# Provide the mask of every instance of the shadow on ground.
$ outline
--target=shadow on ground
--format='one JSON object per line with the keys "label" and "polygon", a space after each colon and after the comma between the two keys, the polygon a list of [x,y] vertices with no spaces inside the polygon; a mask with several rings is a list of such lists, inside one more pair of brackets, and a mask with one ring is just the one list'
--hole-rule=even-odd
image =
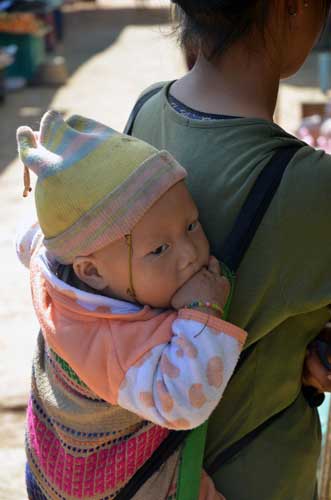
{"label": "shadow on ground", "polygon": [[[169,8],[145,8],[141,6],[137,8],[100,8],[92,4],[83,4],[67,7],[64,13],[64,20],[65,34],[63,50],[70,77],[74,74],[82,64],[86,63],[90,58],[105,50],[115,43],[124,28],[134,25],[161,25],[169,23]],[[0,108],[0,176],[16,156],[15,132],[18,126],[25,124],[35,128],[39,125],[40,118],[48,108],[59,88],[30,86],[18,92],[8,94],[5,102]]]}

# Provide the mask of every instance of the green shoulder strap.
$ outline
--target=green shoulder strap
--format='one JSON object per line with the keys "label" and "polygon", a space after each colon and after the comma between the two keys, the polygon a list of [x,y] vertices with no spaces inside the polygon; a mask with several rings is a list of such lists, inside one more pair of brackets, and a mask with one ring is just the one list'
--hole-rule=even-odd
{"label": "green shoulder strap", "polygon": [[[203,465],[204,454],[208,424],[208,420],[200,426],[189,433],[187,438],[183,447],[182,455],[179,474],[179,479],[176,500],[189,500],[198,499],[199,495],[201,476]],[[231,287],[230,293],[224,309],[223,319],[227,319],[234,288],[235,276],[223,263],[222,265],[222,272],[228,279],[230,281]]]}

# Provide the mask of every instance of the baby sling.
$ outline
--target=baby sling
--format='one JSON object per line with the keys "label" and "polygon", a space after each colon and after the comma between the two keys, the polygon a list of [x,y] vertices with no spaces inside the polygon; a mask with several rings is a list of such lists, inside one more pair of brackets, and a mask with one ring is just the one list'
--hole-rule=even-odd
{"label": "baby sling", "polygon": [[[288,164],[303,144],[298,144],[278,149],[259,175],[240,211],[235,223],[222,248],[218,249],[217,254],[221,261],[225,266],[227,275],[233,285],[235,274],[264,216],[276,192]],[[198,500],[200,480],[208,422],[191,431],[172,431],[150,458],[136,473],[117,496],[116,500],[131,500],[141,487],[181,445],[183,446],[182,459],[180,468],[178,489],[176,500]],[[211,475],[223,464],[251,442],[257,435],[285,412],[289,408],[288,407],[272,416],[252,431],[226,449],[221,452],[206,470]],[[155,87],[140,98],[134,106],[124,131],[127,134],[131,136],[135,119],[144,104],[162,89],[163,85]],[[254,344],[242,352],[237,368],[247,359],[255,348],[257,344]],[[231,300],[231,296],[225,309],[225,320]]]}

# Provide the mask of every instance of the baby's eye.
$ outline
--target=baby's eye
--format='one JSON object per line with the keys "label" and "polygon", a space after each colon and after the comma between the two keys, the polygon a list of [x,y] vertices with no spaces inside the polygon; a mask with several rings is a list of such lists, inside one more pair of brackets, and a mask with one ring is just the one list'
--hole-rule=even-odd
{"label": "baby's eye", "polygon": [[157,255],[155,256],[162,255],[169,247],[169,245],[168,244],[164,244],[158,247],[154,250],[151,252],[149,252],[153,255]]}
{"label": "baby's eye", "polygon": [[194,231],[198,226],[199,225],[199,221],[197,220],[189,224],[187,230],[190,232]]}

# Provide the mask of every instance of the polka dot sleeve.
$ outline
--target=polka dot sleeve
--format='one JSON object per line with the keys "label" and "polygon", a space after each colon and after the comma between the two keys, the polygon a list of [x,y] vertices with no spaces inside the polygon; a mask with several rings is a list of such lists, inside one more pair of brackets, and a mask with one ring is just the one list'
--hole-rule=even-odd
{"label": "polka dot sleeve", "polygon": [[172,335],[168,343],[155,346],[134,365],[129,368],[119,390],[118,397],[118,403],[123,407],[159,425],[172,429],[190,429],[201,425],[210,415],[220,400],[236,365],[246,337],[245,332],[229,323],[201,313],[187,315],[184,311],[172,324]]}

